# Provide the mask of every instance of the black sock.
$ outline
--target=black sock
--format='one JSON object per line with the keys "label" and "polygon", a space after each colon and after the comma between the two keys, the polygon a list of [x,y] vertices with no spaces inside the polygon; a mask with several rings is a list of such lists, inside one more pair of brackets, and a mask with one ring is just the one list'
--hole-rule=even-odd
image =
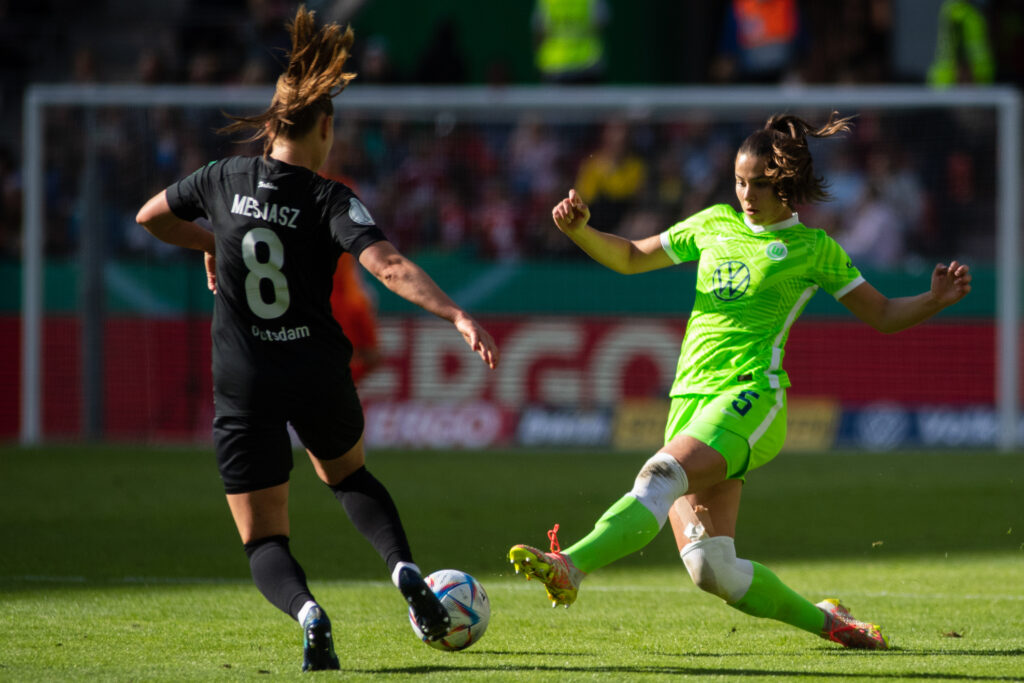
{"label": "black sock", "polygon": [[396,507],[386,488],[363,466],[336,485],[330,487],[358,531],[370,542],[386,563],[389,573],[393,572],[396,565],[400,562],[413,562],[408,541]]}
{"label": "black sock", "polygon": [[306,602],[314,599],[308,588],[304,571],[291,554],[289,548],[288,536],[276,535],[255,540],[243,545],[249,559],[252,576],[256,586],[269,602],[298,621],[298,612]]}

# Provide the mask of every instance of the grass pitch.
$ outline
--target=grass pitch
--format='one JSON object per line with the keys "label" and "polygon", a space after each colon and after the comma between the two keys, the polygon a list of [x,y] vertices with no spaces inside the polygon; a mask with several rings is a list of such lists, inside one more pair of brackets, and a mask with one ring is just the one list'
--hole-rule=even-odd
{"label": "grass pitch", "polygon": [[[550,609],[540,586],[512,575],[504,553],[516,541],[545,545],[545,530],[558,521],[563,546],[585,533],[599,514],[627,488],[646,454],[521,452],[372,453],[369,466],[388,486],[401,509],[419,564],[426,570],[457,566],[481,579],[492,600],[492,619],[484,639],[464,652],[443,654],[414,639],[399,594],[387,581],[381,561],[349,525],[338,505],[299,458],[292,479],[293,550],[306,569],[313,591],[331,615],[345,679],[546,681],[585,680],[813,680],[830,677],[854,680],[1024,680],[1024,457],[981,453],[785,455],[747,478],[737,544],[740,555],[766,563],[792,587],[813,600],[840,596],[855,613],[883,624],[895,648],[883,653],[850,652],[779,623],[743,616],[692,586],[666,532],[645,550],[587,578],[578,603],[568,610]],[[296,624],[266,603],[252,585],[208,449],[77,446],[39,449],[0,448],[0,602],[0,681],[79,680],[266,680],[300,676],[301,634]]]}

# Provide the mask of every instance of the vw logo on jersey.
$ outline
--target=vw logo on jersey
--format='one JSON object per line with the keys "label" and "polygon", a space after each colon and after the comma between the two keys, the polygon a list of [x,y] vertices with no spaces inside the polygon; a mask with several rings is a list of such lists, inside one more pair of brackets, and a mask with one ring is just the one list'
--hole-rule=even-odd
{"label": "vw logo on jersey", "polygon": [[788,254],[788,249],[784,243],[779,241],[769,243],[765,252],[767,257],[771,260],[776,261],[782,261]]}
{"label": "vw logo on jersey", "polygon": [[737,261],[728,261],[718,267],[712,276],[713,291],[716,297],[724,301],[734,300],[742,296],[749,288],[751,276],[748,268],[744,263]]}
{"label": "vw logo on jersey", "polygon": [[374,221],[366,207],[357,198],[353,197],[350,200],[350,205],[348,213],[350,219],[354,222],[361,225],[373,225]]}

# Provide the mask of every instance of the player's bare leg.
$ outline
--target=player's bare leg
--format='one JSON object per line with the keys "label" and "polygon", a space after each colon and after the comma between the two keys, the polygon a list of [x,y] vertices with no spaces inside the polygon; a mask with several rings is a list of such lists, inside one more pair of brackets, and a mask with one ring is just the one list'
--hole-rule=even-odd
{"label": "player's bare leg", "polygon": [[830,600],[814,605],[784,584],[769,570],[760,564],[736,557],[734,541],[742,484],[737,480],[728,480],[706,491],[681,498],[674,504],[669,516],[682,559],[695,584],[703,590],[719,596],[730,606],[752,616],[776,619],[851,648],[868,649],[884,649],[889,646],[877,625],[855,620],[837,600]]}
{"label": "player's bare leg", "polygon": [[289,482],[256,491],[234,494],[227,494],[227,501],[243,544],[265,537],[279,535],[288,536],[290,529],[288,514]]}

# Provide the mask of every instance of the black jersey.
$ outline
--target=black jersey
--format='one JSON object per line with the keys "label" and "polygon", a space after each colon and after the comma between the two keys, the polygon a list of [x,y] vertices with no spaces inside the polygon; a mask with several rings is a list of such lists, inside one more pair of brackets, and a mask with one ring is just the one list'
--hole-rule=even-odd
{"label": "black jersey", "polygon": [[352,347],[331,313],[330,300],[333,273],[343,250],[358,256],[369,244],[386,239],[360,201],[346,185],[322,177],[308,169],[261,157],[232,157],[213,162],[167,188],[167,199],[172,212],[182,220],[209,219],[215,236],[217,288],[212,329],[213,378],[217,415],[254,415],[278,413],[331,389],[332,385],[347,380]]}

